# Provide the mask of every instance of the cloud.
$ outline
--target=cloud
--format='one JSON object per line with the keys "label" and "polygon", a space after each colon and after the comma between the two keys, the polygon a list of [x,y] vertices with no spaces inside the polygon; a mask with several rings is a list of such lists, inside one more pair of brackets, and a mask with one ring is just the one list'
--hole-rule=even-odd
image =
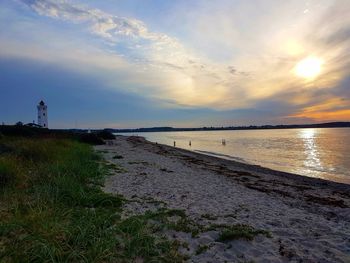
{"label": "cloud", "polygon": [[227,91],[228,87],[217,84],[219,75],[225,73],[227,78],[229,73],[224,70],[225,66],[217,65],[216,66],[209,62],[205,62],[189,51],[176,39],[161,33],[151,32],[142,21],[134,19],[115,16],[96,9],[91,9],[65,1],[35,0],[22,0],[23,3],[39,14],[57,19],[68,21],[80,24],[87,24],[90,32],[106,40],[112,47],[112,53],[118,53],[118,47],[113,51],[113,46],[118,46],[121,42],[128,50],[126,56],[127,60],[135,65],[135,72],[140,70],[137,74],[142,85],[150,87],[147,91],[143,90],[146,95],[161,99],[165,99],[181,106],[199,106],[215,104]]}
{"label": "cloud", "polygon": [[[120,17],[112,15],[97,9],[90,9],[81,5],[76,5],[66,1],[62,0],[19,0],[39,14],[42,15],[58,19],[69,21],[76,23],[87,23],[91,32],[108,40],[111,44],[115,44],[126,39],[136,47],[148,47],[159,51],[163,49],[167,49],[167,51],[178,52],[182,51],[183,48],[177,40],[161,33],[150,32],[146,26],[142,21],[136,19]],[[174,56],[170,52],[169,56]],[[178,51],[175,49],[181,49]]]}
{"label": "cloud", "polygon": [[[18,0],[39,15],[76,25],[80,31],[91,33],[93,40],[84,37],[76,43],[60,48],[50,46],[46,43],[32,45],[2,40],[1,47],[7,46],[5,53],[18,54],[54,61],[64,61],[68,66],[84,70],[92,74],[101,74],[112,89],[122,89],[156,99],[165,107],[207,107],[221,110],[259,107],[263,102],[267,103],[276,101],[293,111],[290,115],[296,115],[303,109],[334,97],[347,98],[349,93],[337,94],[343,79],[349,75],[349,33],[350,19],[345,15],[349,9],[349,3],[341,0],[333,2],[310,0],[306,9],[304,1],[294,1],[282,4],[277,1],[266,2],[262,1],[232,1],[226,0],[211,2],[203,1],[190,10],[188,4],[175,10],[178,23],[173,25],[183,33],[176,38],[169,33],[155,32],[141,20],[118,16],[69,1],[37,0]],[[320,56],[326,62],[320,77],[311,82],[307,80],[298,78],[293,73],[293,68],[298,61],[310,55]],[[66,38],[61,39],[57,36],[59,44],[66,42]],[[350,103],[346,101],[345,109]],[[82,37],[77,34],[74,38]]]}
{"label": "cloud", "polygon": [[323,100],[318,103],[314,103],[310,106],[308,106],[298,110],[298,112],[287,117],[298,118],[307,118],[312,119],[316,121],[347,121],[349,120],[350,113],[350,109],[349,107],[350,103],[350,99],[346,99],[341,97],[330,97]]}
{"label": "cloud", "polygon": [[78,23],[86,22],[90,24],[90,28],[91,32],[108,39],[116,38],[123,36],[133,38],[141,38],[147,40],[156,40],[158,45],[163,44],[176,45],[175,41],[163,34],[153,33],[149,32],[147,28],[143,22],[135,19],[119,17],[109,14],[97,9],[90,9],[80,5],[76,5],[63,0],[20,0],[25,4],[39,14],[42,15],[58,19],[66,20]]}

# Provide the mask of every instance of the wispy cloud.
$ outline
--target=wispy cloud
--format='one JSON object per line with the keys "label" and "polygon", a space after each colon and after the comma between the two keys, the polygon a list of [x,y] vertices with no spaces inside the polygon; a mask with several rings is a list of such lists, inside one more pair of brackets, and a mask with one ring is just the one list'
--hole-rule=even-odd
{"label": "wispy cloud", "polygon": [[[136,66],[135,71],[139,71],[140,80],[143,84],[153,88],[146,93],[152,96],[167,99],[177,104],[184,106],[209,105],[217,103],[225,94],[228,90],[227,86],[221,84],[223,80],[230,78],[229,74],[232,74],[232,70],[225,70],[226,67],[221,65],[215,65],[193,54],[187,49],[176,39],[165,34],[150,31],[143,22],[135,19],[120,17],[109,14],[96,9],[90,9],[81,5],[75,5],[66,1],[34,0],[22,0],[22,2],[39,14],[53,18],[72,22],[87,25],[90,32],[104,39],[109,43],[108,51],[118,54],[118,46],[121,42],[128,50],[126,56],[128,60]],[[214,88],[215,92],[211,92]]]}
{"label": "wispy cloud", "polygon": [[[92,33],[104,38],[112,45],[116,45],[122,41],[130,48],[136,50],[140,49],[148,51],[156,57],[153,53],[157,52],[160,56],[167,52],[167,60],[177,62],[186,55],[186,59],[190,59],[190,55],[186,53],[183,46],[175,39],[161,33],[151,32],[143,22],[136,19],[120,17],[112,15],[97,9],[91,9],[84,6],[75,4],[62,0],[52,1],[54,0],[20,0],[25,4],[39,14],[57,19],[65,20],[76,23],[86,24]],[[147,53],[142,54],[146,57]],[[168,65],[174,65],[169,62]]]}
{"label": "wispy cloud", "polygon": [[63,0],[20,0],[25,4],[41,15],[59,19],[67,20],[78,23],[86,22],[89,23],[91,32],[106,38],[116,40],[120,37],[141,38],[147,40],[157,41],[158,44],[176,45],[176,42],[164,34],[150,32],[146,26],[142,21],[134,19],[121,17],[109,14],[97,9],[90,9],[81,5],[73,4]]}

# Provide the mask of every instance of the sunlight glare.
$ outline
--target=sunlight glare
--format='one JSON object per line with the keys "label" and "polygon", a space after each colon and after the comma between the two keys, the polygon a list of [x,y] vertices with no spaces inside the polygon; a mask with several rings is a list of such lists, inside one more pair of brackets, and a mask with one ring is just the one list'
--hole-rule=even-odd
{"label": "sunlight glare", "polygon": [[323,63],[323,62],[320,58],[314,57],[308,57],[298,62],[295,68],[295,74],[300,77],[307,79],[313,79],[319,75],[321,71],[321,67]]}

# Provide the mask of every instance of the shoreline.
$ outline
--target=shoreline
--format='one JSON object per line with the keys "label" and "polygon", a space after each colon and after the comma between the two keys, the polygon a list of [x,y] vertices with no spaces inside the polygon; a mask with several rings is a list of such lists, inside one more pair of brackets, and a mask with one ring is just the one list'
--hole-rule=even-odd
{"label": "shoreline", "polygon": [[[350,238],[350,185],[281,172],[255,165],[246,164],[147,141],[142,137],[117,136],[115,140],[103,146],[95,146],[96,150],[102,153],[106,161],[118,167],[105,182],[104,191],[124,196],[129,202],[125,206],[126,216],[141,214],[163,208],[178,209],[184,211],[188,218],[200,226],[201,231],[196,237],[185,231],[166,231],[162,234],[181,243],[187,244],[180,252],[188,256],[190,262],[245,262],[251,260],[255,262],[348,262],[350,253],[348,242]],[[258,234],[250,240],[239,238],[223,241],[218,238],[222,233],[222,227],[229,229],[240,225],[259,230],[255,233],[270,233],[271,237]]]}
{"label": "shoreline", "polygon": [[[253,131],[231,132],[205,132],[204,134],[199,132],[184,132],[180,134],[164,132],[163,134],[151,133],[136,134],[136,136],[141,136],[152,142],[173,146],[173,141],[176,141],[176,147],[192,151],[199,151],[212,156],[216,155],[221,158],[247,163],[289,173],[302,175],[307,177],[318,178],[339,183],[350,184],[350,167],[347,161],[350,157],[347,144],[342,143],[347,141],[348,130],[342,129],[336,129],[334,132],[323,129],[316,129],[308,131],[304,129],[299,129],[295,131],[269,132],[259,132],[255,134]],[[221,145],[224,138],[228,142],[227,145]],[[119,134],[129,136],[133,134]]]}
{"label": "shoreline", "polygon": [[280,176],[284,176],[291,179],[300,180],[310,184],[313,183],[325,186],[334,187],[337,189],[342,189],[350,192],[350,184],[328,180],[320,178],[315,177],[311,177],[304,175],[293,173],[286,172],[265,167],[257,164],[253,164],[246,162],[245,163],[243,158],[242,161],[238,160],[234,160],[234,158],[239,159],[241,158],[237,157],[229,157],[232,159],[227,159],[219,156],[220,154],[208,152],[205,151],[195,150],[194,151],[185,149],[178,147],[173,147],[165,144],[161,144],[153,142],[148,140],[142,136],[130,136],[118,135],[116,136],[133,137],[142,138],[144,142],[156,145],[160,145],[166,148],[176,150],[185,154],[190,153],[197,154],[202,157],[207,157],[215,159],[215,161],[225,163],[229,163],[234,164],[237,168],[245,170],[252,172],[259,172],[272,175]]}

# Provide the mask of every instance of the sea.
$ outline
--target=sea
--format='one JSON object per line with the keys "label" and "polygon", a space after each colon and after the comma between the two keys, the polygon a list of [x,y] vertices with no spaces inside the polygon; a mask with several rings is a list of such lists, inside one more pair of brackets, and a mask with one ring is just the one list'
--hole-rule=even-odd
{"label": "sea", "polygon": [[[241,130],[219,131],[193,131],[171,132],[152,132],[133,134],[144,137],[149,141],[172,146],[176,143],[176,147],[226,159],[252,164],[258,165],[276,170],[343,183],[350,184],[350,128],[307,128],[305,129],[284,129],[262,130]],[[133,135],[129,133],[124,135]]]}

